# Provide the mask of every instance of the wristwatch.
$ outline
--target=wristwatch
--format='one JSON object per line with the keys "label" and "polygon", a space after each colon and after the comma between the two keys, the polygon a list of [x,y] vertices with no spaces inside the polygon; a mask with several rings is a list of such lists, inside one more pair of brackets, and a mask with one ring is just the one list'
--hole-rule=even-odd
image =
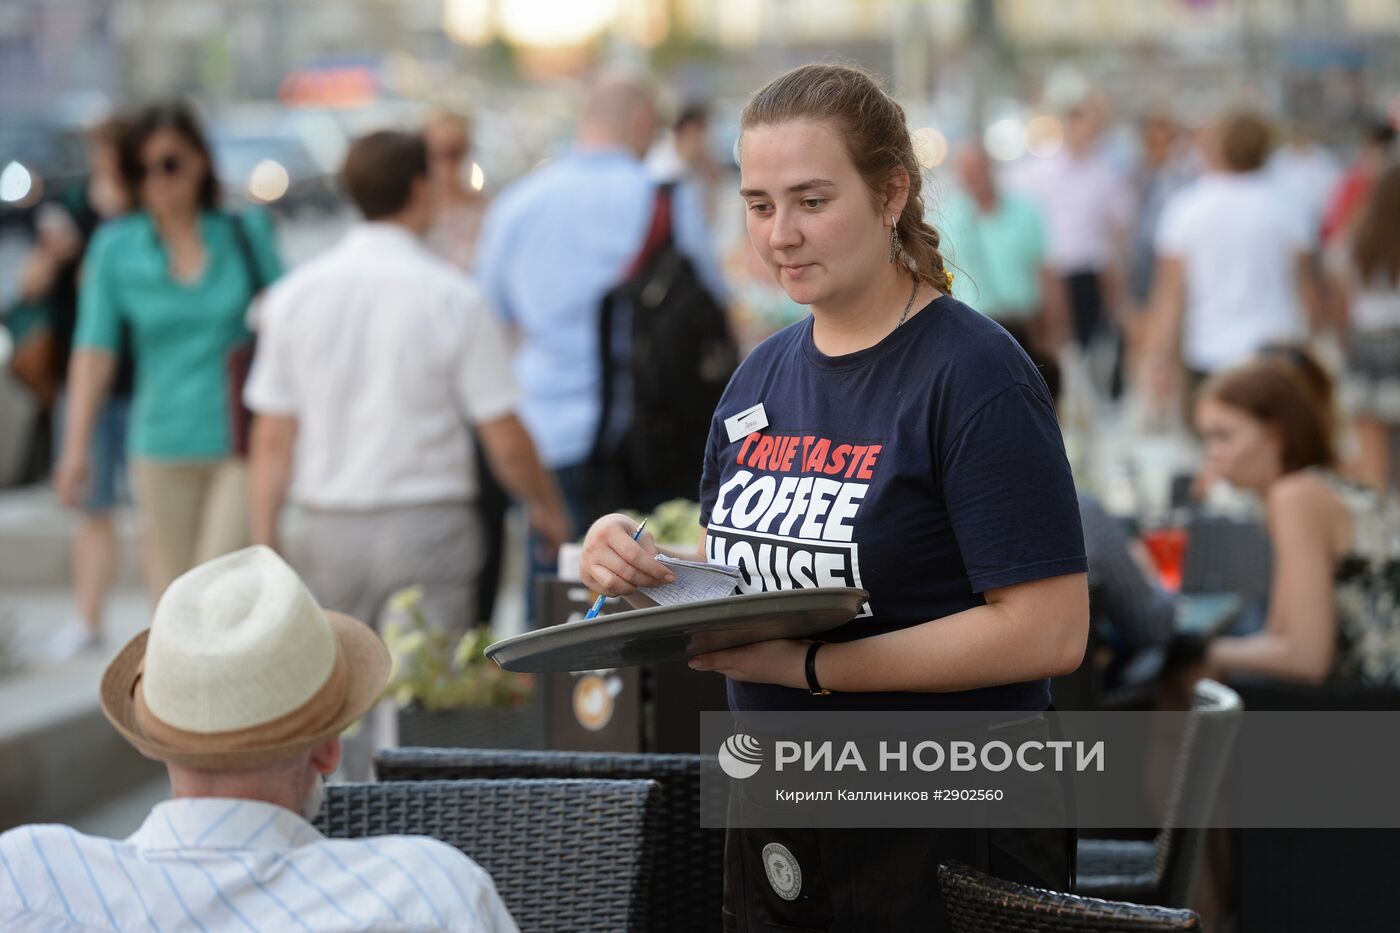
{"label": "wristwatch", "polygon": [[807,649],[805,661],[805,673],[810,695],[816,696],[825,696],[830,695],[832,691],[822,687],[819,683],[816,675],[815,660],[818,649],[826,643],[817,639],[811,643]]}

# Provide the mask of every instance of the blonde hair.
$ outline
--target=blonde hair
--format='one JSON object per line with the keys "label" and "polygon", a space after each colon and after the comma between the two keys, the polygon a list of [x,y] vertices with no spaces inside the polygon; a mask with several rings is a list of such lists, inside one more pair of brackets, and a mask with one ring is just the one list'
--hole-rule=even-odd
{"label": "blonde hair", "polygon": [[909,179],[908,197],[895,226],[906,261],[915,277],[946,293],[951,293],[951,280],[940,249],[940,233],[924,219],[921,166],[916,158],[903,108],[886,93],[872,76],[857,68],[838,64],[809,64],[784,73],[754,94],[741,115],[741,130],[799,119],[824,120],[837,130],[856,169],[876,197],[883,196],[886,183],[897,169],[904,169]]}

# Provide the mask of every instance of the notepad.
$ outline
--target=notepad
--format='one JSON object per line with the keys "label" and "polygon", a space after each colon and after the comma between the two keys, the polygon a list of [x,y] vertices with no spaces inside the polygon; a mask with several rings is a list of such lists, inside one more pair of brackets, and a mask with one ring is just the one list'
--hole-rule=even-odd
{"label": "notepad", "polygon": [[671,569],[676,578],[674,582],[655,587],[640,588],[640,592],[661,606],[670,606],[706,600],[723,598],[733,594],[739,582],[741,570],[736,566],[682,560],[662,555],[656,559]]}

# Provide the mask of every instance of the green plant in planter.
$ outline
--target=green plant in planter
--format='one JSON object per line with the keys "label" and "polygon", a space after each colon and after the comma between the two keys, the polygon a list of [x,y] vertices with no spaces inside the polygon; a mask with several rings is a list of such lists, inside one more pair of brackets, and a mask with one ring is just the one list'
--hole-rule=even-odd
{"label": "green plant in planter", "polygon": [[[697,502],[684,499],[676,499],[659,504],[647,518],[647,529],[658,544],[684,548],[698,549],[701,528],[699,523],[700,507]],[[640,513],[630,512],[625,513],[640,522],[643,517]]]}
{"label": "green plant in planter", "polygon": [[532,675],[505,671],[485,656],[484,651],[495,639],[487,629],[473,628],[459,639],[431,627],[421,611],[422,587],[414,586],[396,593],[390,600],[390,618],[385,627],[385,641],[394,663],[385,694],[403,707],[414,706],[431,711],[479,707],[518,707],[529,703],[533,696],[534,684]]}

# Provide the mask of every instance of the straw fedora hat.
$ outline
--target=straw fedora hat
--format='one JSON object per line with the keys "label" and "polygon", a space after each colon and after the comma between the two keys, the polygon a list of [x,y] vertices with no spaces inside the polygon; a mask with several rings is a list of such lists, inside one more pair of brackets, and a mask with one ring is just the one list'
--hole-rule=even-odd
{"label": "straw fedora hat", "polygon": [[387,683],[391,664],[386,647],[369,627],[345,615],[322,610],[297,574],[271,549],[254,546],[201,565],[174,580],[160,600],[150,628],[133,638],[108,665],[101,682],[101,706],[114,727],[146,757],[205,770],[239,770],[265,765],[337,735],[374,706]]}

